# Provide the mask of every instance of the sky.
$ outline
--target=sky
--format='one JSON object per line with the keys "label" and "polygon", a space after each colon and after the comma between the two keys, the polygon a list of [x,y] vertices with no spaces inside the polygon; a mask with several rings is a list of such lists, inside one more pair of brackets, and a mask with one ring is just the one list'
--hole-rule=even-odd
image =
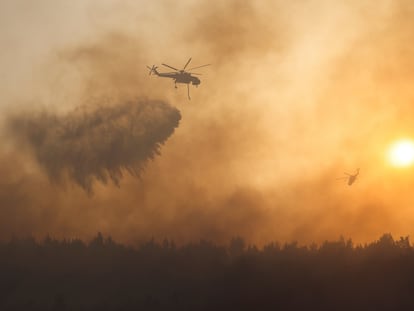
{"label": "sky", "polygon": [[[65,1],[39,0],[34,4],[21,0],[0,0],[0,67],[3,73],[0,79],[0,240],[16,236],[91,238],[99,231],[125,243],[135,243],[153,237],[157,239],[170,238],[180,243],[205,239],[225,244],[231,237],[241,236],[251,243],[261,244],[275,240],[308,243],[347,237],[359,242],[371,241],[387,231],[397,236],[412,235],[414,217],[411,187],[414,181],[414,168],[394,168],[387,158],[389,146],[400,138],[414,139],[413,112],[414,49],[410,43],[414,35],[414,4],[407,0],[349,1],[308,0],[304,1],[214,1],[199,0],[175,1],[83,0]],[[175,87],[171,80],[148,75],[146,66],[166,64],[181,68],[192,56],[191,66],[212,64],[200,70],[201,86],[190,88],[191,102],[187,98],[186,85]],[[127,109],[131,102],[153,106],[141,120]],[[338,178],[355,171],[361,169],[359,179],[351,187]],[[142,132],[128,132],[125,121],[143,128]],[[125,145],[108,148],[107,140],[115,137]],[[71,126],[83,129],[81,139],[68,130]],[[48,143],[38,143],[36,133],[44,133]],[[101,125],[89,129],[98,116],[104,116]],[[59,138],[61,132],[72,135],[69,141]],[[127,168],[141,167],[135,175]],[[154,135],[163,129],[165,136]]]}

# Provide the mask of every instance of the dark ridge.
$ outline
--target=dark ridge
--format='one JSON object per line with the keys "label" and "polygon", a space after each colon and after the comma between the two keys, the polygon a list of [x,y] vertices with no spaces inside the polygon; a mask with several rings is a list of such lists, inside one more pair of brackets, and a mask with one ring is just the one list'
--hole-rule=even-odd
{"label": "dark ridge", "polygon": [[89,244],[78,239],[56,240],[48,237],[39,243],[32,238],[16,239],[0,244],[0,310],[221,310],[414,310],[414,249],[406,236],[396,240],[389,234],[385,234],[378,240],[365,245],[353,245],[351,240],[326,241],[320,245],[300,246],[296,242],[286,244],[270,243],[261,248],[251,245],[247,246],[243,239],[234,237],[228,246],[219,246],[207,241],[202,241],[178,247],[170,239],[159,242],[151,240],[137,247],[125,246],[99,233]]}

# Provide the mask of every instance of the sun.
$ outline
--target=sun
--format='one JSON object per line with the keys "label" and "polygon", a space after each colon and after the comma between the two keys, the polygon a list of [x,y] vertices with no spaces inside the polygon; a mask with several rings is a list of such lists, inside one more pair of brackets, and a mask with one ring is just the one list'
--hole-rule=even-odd
{"label": "sun", "polygon": [[392,144],[389,150],[389,159],[391,164],[396,167],[406,167],[412,165],[414,162],[414,141],[407,139],[402,139],[397,141]]}

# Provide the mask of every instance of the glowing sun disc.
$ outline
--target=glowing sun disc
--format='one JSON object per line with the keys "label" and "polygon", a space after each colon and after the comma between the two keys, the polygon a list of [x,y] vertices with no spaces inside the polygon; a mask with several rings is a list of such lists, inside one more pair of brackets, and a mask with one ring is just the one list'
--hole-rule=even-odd
{"label": "glowing sun disc", "polygon": [[404,167],[412,165],[414,162],[414,142],[410,140],[400,140],[396,142],[390,147],[389,154],[389,159],[392,165],[398,167]]}

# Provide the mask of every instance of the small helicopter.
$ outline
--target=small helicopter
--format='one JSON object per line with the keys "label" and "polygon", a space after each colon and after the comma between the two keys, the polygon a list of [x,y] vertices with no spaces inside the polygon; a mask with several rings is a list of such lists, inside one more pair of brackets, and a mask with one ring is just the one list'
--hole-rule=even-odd
{"label": "small helicopter", "polygon": [[192,75],[202,75],[199,73],[193,73],[188,71],[211,65],[212,64],[208,64],[191,68],[186,71],[185,70],[193,58],[189,58],[183,69],[180,70],[169,65],[162,63],[162,65],[171,69],[175,70],[175,72],[169,72],[161,73],[157,71],[158,66],[153,65],[152,67],[146,66],[150,70],[148,75],[154,74],[160,77],[169,78],[173,79],[175,84],[175,88],[177,88],[177,83],[187,84],[188,95],[188,99],[190,100],[189,85],[190,83],[197,87],[201,83],[200,79]]}
{"label": "small helicopter", "polygon": [[347,183],[350,187],[354,182],[355,182],[359,174],[360,169],[358,168],[355,174],[343,173],[348,176],[347,177],[343,177],[337,178],[338,180],[341,179],[346,179],[348,180]]}

